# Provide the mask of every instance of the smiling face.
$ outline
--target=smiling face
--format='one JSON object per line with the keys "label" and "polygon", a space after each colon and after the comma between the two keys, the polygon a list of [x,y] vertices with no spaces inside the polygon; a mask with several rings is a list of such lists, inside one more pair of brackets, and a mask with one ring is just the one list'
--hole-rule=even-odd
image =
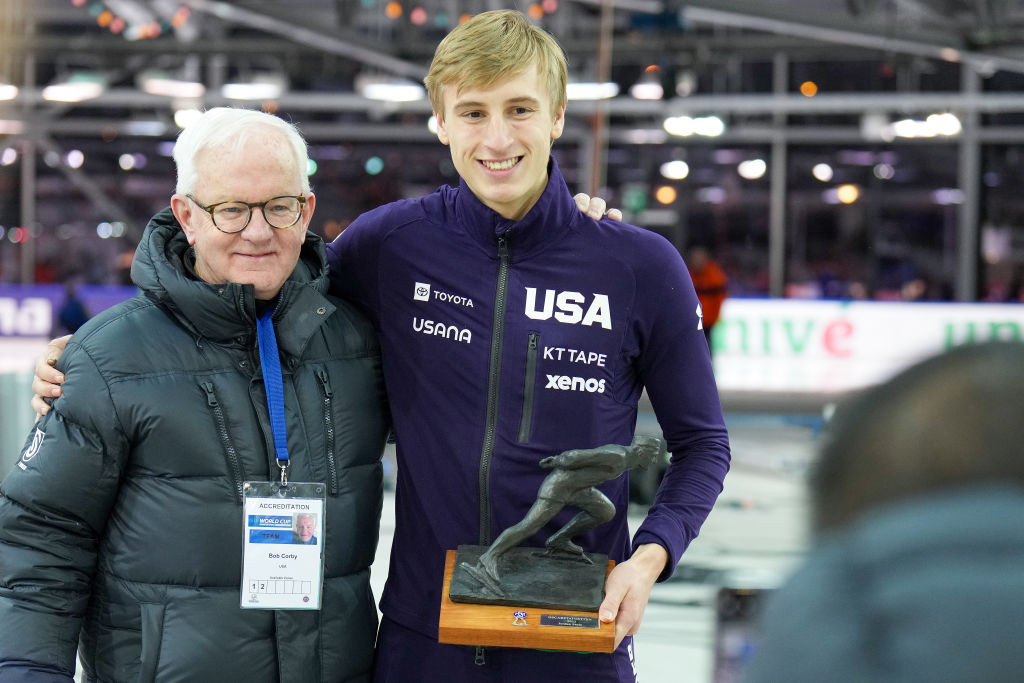
{"label": "smiling face", "polygon": [[301,515],[297,521],[297,530],[300,538],[303,543],[308,543],[313,537],[315,530],[315,522],[313,517],[308,515]]}
{"label": "smiling face", "polygon": [[[275,229],[268,225],[261,211],[255,207],[249,225],[240,233],[223,234],[214,225],[209,214],[184,195],[178,193],[172,197],[172,208],[196,254],[195,274],[208,283],[237,283],[254,285],[256,299],[269,300],[276,295],[295,267],[315,205],[315,197],[310,193],[298,222],[288,229]],[[239,149],[209,148],[200,152],[195,160],[199,181],[193,194],[197,201],[207,206],[224,201],[262,202],[277,196],[302,194],[301,178],[280,134],[269,129],[267,135],[255,137]]]}
{"label": "smiling face", "polygon": [[547,85],[535,67],[488,88],[469,87],[459,90],[457,83],[444,86],[444,112],[435,112],[438,119],[438,138],[449,147],[455,168],[477,198],[504,217],[513,220],[521,219],[538,200],[547,184],[547,169],[552,141],[562,135],[565,108],[553,109]]}

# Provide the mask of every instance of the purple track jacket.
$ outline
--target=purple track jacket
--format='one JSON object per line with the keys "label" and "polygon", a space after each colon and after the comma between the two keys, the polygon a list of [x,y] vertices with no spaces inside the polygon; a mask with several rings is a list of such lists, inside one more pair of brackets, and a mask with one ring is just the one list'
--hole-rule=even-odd
{"label": "purple track jacket", "polygon": [[[546,473],[537,462],[565,450],[632,441],[641,393],[646,388],[671,453],[671,464],[649,514],[631,541],[633,546],[654,541],[667,548],[673,568],[712,508],[730,463],[729,444],[694,289],[679,252],[660,235],[622,222],[592,219],[579,211],[553,158],[547,187],[536,205],[520,221],[507,220],[480,202],[464,182],[423,197],[390,203],[360,216],[329,247],[334,291],[361,306],[378,327],[397,450],[396,527],[388,577],[380,605],[386,617],[436,638],[445,551],[463,544],[487,544],[526,514]],[[598,487],[617,505],[616,518],[574,539],[586,549],[622,562],[631,553],[627,524],[628,482],[625,474]],[[568,506],[526,545],[538,546],[579,511]]]}

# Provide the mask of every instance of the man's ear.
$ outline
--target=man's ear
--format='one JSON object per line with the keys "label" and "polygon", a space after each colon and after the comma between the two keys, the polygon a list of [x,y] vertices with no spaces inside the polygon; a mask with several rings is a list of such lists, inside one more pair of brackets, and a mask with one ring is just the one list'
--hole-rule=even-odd
{"label": "man's ear", "polygon": [[187,240],[190,245],[194,245],[196,240],[195,228],[193,227],[191,222],[194,216],[194,211],[199,210],[189,198],[183,194],[174,194],[171,199],[171,206],[173,214],[186,235]]}
{"label": "man's ear", "polygon": [[315,210],[316,202],[316,197],[314,193],[310,192],[307,196],[306,202],[304,203],[302,211],[302,220],[307,229],[311,222],[312,217]]}
{"label": "man's ear", "polygon": [[436,111],[433,112],[437,122],[437,135],[441,143],[445,145],[449,145],[450,140],[446,129],[443,117]]}
{"label": "man's ear", "polygon": [[556,113],[556,114],[551,133],[552,142],[553,141],[561,136],[564,130],[566,105],[564,103]]}

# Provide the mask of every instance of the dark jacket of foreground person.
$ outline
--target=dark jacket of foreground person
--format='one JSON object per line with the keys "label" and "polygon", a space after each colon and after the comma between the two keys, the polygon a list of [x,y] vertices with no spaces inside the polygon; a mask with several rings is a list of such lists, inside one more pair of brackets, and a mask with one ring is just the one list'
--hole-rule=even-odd
{"label": "dark jacket of foreground person", "polygon": [[1017,683],[1024,673],[1024,619],[1024,524],[1024,491],[1011,484],[993,484],[911,500],[869,513],[847,530],[823,542],[767,605],[763,640],[748,677],[748,683],[892,682],[907,683],[960,682]]}

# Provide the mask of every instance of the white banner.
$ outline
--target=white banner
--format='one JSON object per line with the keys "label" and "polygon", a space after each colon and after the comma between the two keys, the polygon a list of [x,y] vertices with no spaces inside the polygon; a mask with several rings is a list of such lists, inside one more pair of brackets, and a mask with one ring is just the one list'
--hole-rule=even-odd
{"label": "white banner", "polygon": [[1024,329],[1024,304],[907,303],[863,301],[833,301],[735,298],[726,300],[721,317],[713,332],[714,363],[719,389],[725,391],[800,392],[834,394],[880,382],[919,360],[960,344],[994,340],[1021,340]]}

